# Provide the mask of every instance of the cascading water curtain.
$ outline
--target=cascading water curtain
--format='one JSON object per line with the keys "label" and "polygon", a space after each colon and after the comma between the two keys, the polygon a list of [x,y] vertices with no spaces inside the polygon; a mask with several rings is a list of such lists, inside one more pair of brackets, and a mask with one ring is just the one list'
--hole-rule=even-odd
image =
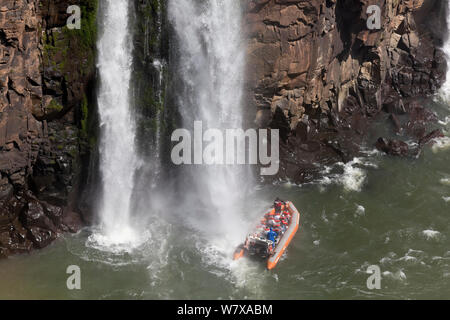
{"label": "cascading water curtain", "polygon": [[[191,131],[195,121],[201,121],[204,130],[210,128],[219,129],[223,131],[227,129],[239,129],[243,127],[243,108],[242,104],[244,71],[245,65],[245,47],[241,37],[242,31],[242,10],[240,1],[232,0],[171,0],[169,4],[169,17],[175,28],[178,41],[179,59],[178,64],[184,89],[179,98],[180,111],[183,119],[183,126]],[[192,183],[196,193],[201,199],[202,204],[206,200],[212,204],[211,213],[215,221],[214,226],[223,229],[214,231],[232,232],[241,229],[242,225],[237,215],[244,198],[245,190],[251,180],[248,167],[236,165],[222,166],[201,165],[192,169]]]}
{"label": "cascading water curtain", "polygon": [[[450,62],[450,1],[448,1],[447,8],[447,25],[448,31],[447,38],[444,45],[443,50],[446,55],[448,61]],[[450,102],[450,68],[448,68],[446,78],[446,80],[441,89],[441,94],[442,96],[445,100]]]}
{"label": "cascading water curtain", "polygon": [[101,229],[95,240],[101,244],[108,245],[132,243],[137,239],[130,221],[130,205],[134,181],[134,174],[137,164],[137,158],[135,144],[135,125],[130,106],[130,84],[132,60],[132,43],[129,31],[129,0],[102,0],[100,6],[102,14],[101,26],[102,34],[98,41],[98,66],[101,83],[98,94],[98,106],[100,118],[101,135],[100,148],[100,165],[103,187],[103,197],[99,206],[101,223]]}

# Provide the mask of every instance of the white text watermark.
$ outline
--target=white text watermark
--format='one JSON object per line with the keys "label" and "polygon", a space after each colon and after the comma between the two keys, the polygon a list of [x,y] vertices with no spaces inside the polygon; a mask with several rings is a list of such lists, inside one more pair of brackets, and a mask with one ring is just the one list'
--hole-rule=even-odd
{"label": "white text watermark", "polygon": [[178,129],[173,132],[171,139],[172,142],[178,142],[173,148],[171,154],[172,162],[176,165],[256,165],[262,165],[260,172],[263,176],[276,175],[279,170],[279,129],[249,129],[245,131],[242,129],[225,129],[225,130],[209,128],[203,132],[203,123],[195,120],[194,125],[193,136],[188,129]]}
{"label": "white text watermark", "polygon": [[72,5],[67,8],[67,14],[72,14],[68,17],[67,22],[67,26],[69,30],[77,29],[77,30],[81,29],[81,10],[79,6],[75,5]]}
{"label": "white text watermark", "polygon": [[71,275],[67,278],[66,285],[69,290],[81,290],[81,270],[79,266],[75,265],[71,265],[67,267],[66,272],[66,273]]}

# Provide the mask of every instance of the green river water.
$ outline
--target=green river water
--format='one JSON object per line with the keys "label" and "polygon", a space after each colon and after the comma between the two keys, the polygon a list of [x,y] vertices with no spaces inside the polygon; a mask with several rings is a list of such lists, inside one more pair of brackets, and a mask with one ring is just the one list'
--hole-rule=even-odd
{"label": "green river water", "polygon": [[[92,230],[86,229],[75,235],[65,235],[46,249],[0,261],[0,298],[43,299],[312,299],[450,299],[450,148],[448,139],[441,139],[440,146],[426,147],[419,159],[407,159],[388,157],[368,149],[367,155],[348,164],[331,167],[321,181],[300,186],[285,184],[258,187],[254,195],[261,203],[261,208],[268,205],[277,196],[293,201],[301,213],[301,228],[277,268],[271,271],[265,270],[264,265],[247,259],[235,262],[230,259],[234,248],[225,238],[207,236],[182,225],[156,218],[148,227],[149,239],[131,251],[109,251],[90,245],[88,238]],[[70,291],[66,286],[66,267],[77,264],[81,269],[82,289]],[[368,290],[366,283],[368,277],[367,268],[371,265],[378,265],[382,271],[381,290]],[[448,107],[442,104],[430,103],[442,121],[438,125],[448,132]],[[243,221],[250,221],[256,217],[243,217]]]}

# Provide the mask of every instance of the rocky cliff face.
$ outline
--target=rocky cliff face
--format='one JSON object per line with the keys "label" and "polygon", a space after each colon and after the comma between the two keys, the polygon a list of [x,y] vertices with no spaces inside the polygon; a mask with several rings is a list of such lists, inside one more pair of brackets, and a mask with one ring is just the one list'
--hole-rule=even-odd
{"label": "rocky cliff face", "polygon": [[[446,67],[443,54],[439,49],[445,17],[442,13],[444,3],[433,0],[388,1],[374,0],[248,0],[246,4],[246,27],[249,39],[247,81],[248,105],[257,107],[248,112],[260,127],[279,128],[282,140],[280,177],[297,182],[303,182],[313,178],[319,169],[316,165],[342,161],[347,162],[355,155],[367,130],[369,120],[383,112],[391,113],[393,121],[400,130],[403,125],[396,117],[406,113],[410,118],[405,120],[405,130],[409,130],[418,141],[427,136],[423,125],[416,126],[416,122],[432,116],[418,104],[417,98],[432,94],[440,87]],[[367,8],[371,5],[378,5],[381,13],[381,29],[369,30]],[[425,25],[432,18],[434,25]]]}
{"label": "rocky cliff face", "polygon": [[[446,67],[442,52],[438,49],[445,26],[444,1],[436,0],[242,0],[246,9],[244,21],[249,41],[246,85],[249,126],[279,128],[282,140],[280,177],[297,182],[309,181],[321,170],[318,165],[351,160],[365,138],[370,121],[380,115],[389,115],[390,126],[401,134],[413,136],[421,146],[440,133],[426,133],[425,122],[434,116],[421,106],[419,98],[432,94],[441,85]],[[82,30],[68,30],[66,25],[68,0],[2,0],[0,4],[0,257],[44,247],[64,231],[76,231],[82,223],[80,212],[87,212],[80,198],[80,189],[88,190],[83,194],[93,194],[89,188],[85,188],[88,165],[92,148],[96,144],[95,89],[95,48],[97,0],[78,0],[82,10]],[[171,109],[163,110],[165,94],[164,76],[167,69],[157,63],[168,61],[167,36],[161,18],[165,8],[164,1],[142,0],[134,2],[136,11],[135,64],[135,97],[141,136],[155,133],[156,122],[164,119],[163,131],[169,132],[176,115]],[[388,154],[399,155],[408,153],[408,146],[401,142],[379,139],[376,145]],[[372,31],[367,28],[367,9],[369,5],[378,5],[381,10],[381,29]],[[171,153],[163,149],[162,155]]]}
{"label": "rocky cliff face", "polygon": [[0,257],[15,253],[27,252],[34,247],[41,248],[47,245],[62,231],[76,231],[82,223],[73,200],[77,198],[83,157],[89,153],[89,142],[87,138],[90,93],[95,70],[94,64],[96,0],[79,0],[83,13],[82,30],[69,30],[66,26],[68,1],[38,0],[2,0],[0,6]]}

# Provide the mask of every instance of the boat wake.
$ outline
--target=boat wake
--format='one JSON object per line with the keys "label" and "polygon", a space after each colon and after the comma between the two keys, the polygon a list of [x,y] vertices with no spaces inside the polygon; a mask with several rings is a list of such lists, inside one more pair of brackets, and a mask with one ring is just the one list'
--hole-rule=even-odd
{"label": "boat wake", "polygon": [[[270,275],[264,268],[263,264],[256,263],[248,259],[242,259],[235,262],[232,258],[234,250],[234,246],[230,246],[230,243],[225,240],[221,241],[206,241],[199,239],[196,243],[196,250],[201,254],[201,263],[204,267],[208,271],[219,278],[223,279],[233,286],[236,294],[243,289],[247,290],[247,294],[253,298],[264,299],[264,287],[266,280]],[[227,299],[233,297],[222,297]],[[241,293],[238,294],[241,298]]]}

